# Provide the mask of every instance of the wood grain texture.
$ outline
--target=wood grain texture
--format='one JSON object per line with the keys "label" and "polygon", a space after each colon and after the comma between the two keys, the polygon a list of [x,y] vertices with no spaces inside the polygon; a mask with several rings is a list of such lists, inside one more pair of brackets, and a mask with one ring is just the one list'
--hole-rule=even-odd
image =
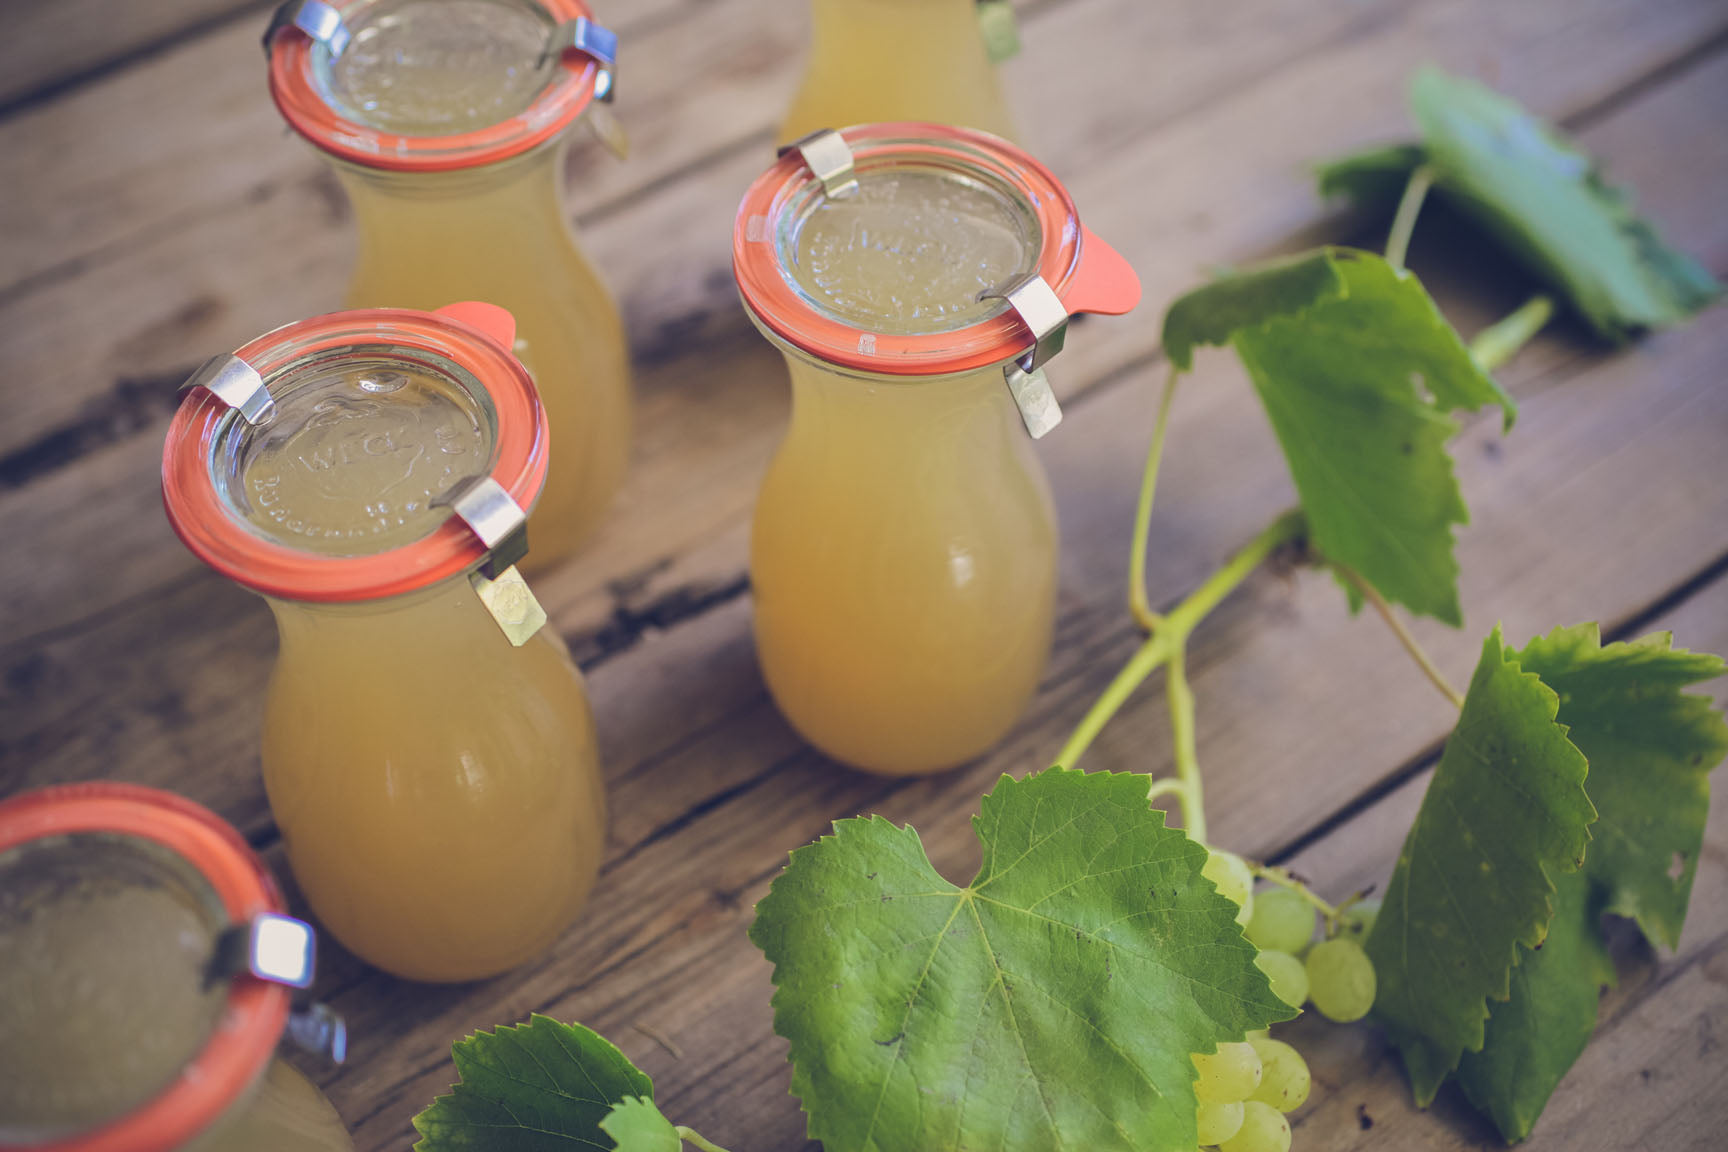
{"label": "wood grain texture", "polygon": [[[1728,171],[1726,10],[1710,0],[1596,0],[1510,6],[1479,0],[1259,0],[1238,5],[1149,5],[1130,0],[1049,0],[1028,6],[1028,53],[1013,65],[1015,109],[1028,142],[1071,183],[1089,224],[1129,254],[1148,285],[1141,314],[1080,324],[1056,369],[1070,421],[1040,448],[1056,489],[1065,538],[1057,651],[1037,700],[1002,748],[938,780],[894,783],[842,771],[804,747],[766,698],[753,658],[744,565],[753,492],[787,417],[783,366],[738,311],[726,256],[732,206],[767,158],[772,125],[796,75],[804,6],[787,0],[645,0],[630,12],[623,103],[638,153],[621,166],[580,145],[570,161],[581,219],[622,300],[637,348],[641,413],[632,478],[598,542],[536,588],[589,671],[614,812],[604,878],[585,917],[542,961],[484,984],[434,989],[384,979],[331,946],[318,986],[353,1022],[353,1061],[318,1073],[365,1151],[405,1146],[408,1118],[450,1082],[449,1041],[539,1009],[600,1028],[654,1075],[669,1112],[740,1152],[804,1147],[781,1044],[769,1030],[767,967],[742,933],[786,850],[861,811],[916,823],[946,874],[967,875],[977,862],[968,820],[996,774],[1040,767],[1135,644],[1120,599],[1133,497],[1158,374],[1157,313],[1210,266],[1337,235],[1348,225],[1313,200],[1303,168],[1317,158],[1406,131],[1403,79],[1424,58],[1487,77],[1547,114],[1571,118],[1677,243],[1728,271]],[[350,258],[345,205],[315,155],[278,128],[243,20],[0,122],[0,397],[0,536],[12,542],[0,632],[0,791],[99,775],[168,785],[215,806],[283,864],[256,777],[256,735],[273,631],[263,607],[194,564],[162,523],[154,477],[173,390],[193,363],[275,324],[334,305]],[[1487,627],[1503,619],[1512,638],[1585,617],[1624,627],[1728,557],[1728,314],[1717,310],[1689,328],[1607,356],[1562,326],[1504,374],[1525,407],[1513,436],[1473,424],[1456,453],[1474,521],[1460,539],[1468,629],[1418,628],[1443,665],[1461,679]],[[1263,857],[1303,843],[1302,866],[1330,887],[1385,874],[1448,711],[1373,621],[1352,621],[1323,577],[1262,573],[1197,634],[1191,656],[1214,836]],[[1557,1099],[1537,1148],[1691,1147],[1720,1121],[1721,1065],[1675,1040],[1721,1024],[1723,828],[1718,820],[1692,926],[1679,960],[1633,970],[1596,1045]],[[1181,395],[1149,564],[1154,601],[1171,601],[1290,500],[1288,480],[1252,395],[1227,357],[1208,356]],[[1396,1075],[1362,1029],[1316,1032],[1316,1097],[1298,1147],[1476,1147],[1484,1135],[1453,1101],[1431,1119],[1408,1113]],[[1467,329],[1514,305],[1529,285],[1436,221],[1419,235],[1414,264]],[[1168,737],[1156,691],[1147,691],[1095,745],[1088,767],[1167,771]],[[1728,585],[1717,579],[1671,613],[1683,644],[1728,650]],[[1630,1120],[1607,1111],[1632,1060],[1651,1070]]]}

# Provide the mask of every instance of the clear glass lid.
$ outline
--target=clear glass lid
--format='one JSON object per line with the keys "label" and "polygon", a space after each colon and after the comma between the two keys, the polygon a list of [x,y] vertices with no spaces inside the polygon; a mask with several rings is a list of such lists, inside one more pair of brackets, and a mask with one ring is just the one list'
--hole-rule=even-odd
{"label": "clear glass lid", "polygon": [[1043,241],[1039,220],[1023,195],[982,171],[965,172],[952,165],[889,163],[860,170],[856,192],[835,199],[814,188],[782,216],[777,240],[783,273],[810,306],[840,322],[869,331],[902,334],[947,332],[969,327],[1000,314],[1008,305],[994,294],[1039,266]]}
{"label": "clear glass lid", "polygon": [[42,837],[0,853],[0,1144],[38,1142],[107,1124],[161,1095],[205,1047],[225,1007],[229,982],[210,979],[217,938],[227,921],[219,898],[202,876],[169,850],[135,837],[94,832]]}
{"label": "clear glass lid", "polygon": [[381,131],[408,136],[442,136],[481,130],[519,115],[562,73],[559,54],[547,50],[555,25],[548,13],[532,0],[375,0],[348,8],[343,16],[352,36],[347,47],[333,59],[327,51],[313,52],[314,77],[332,107],[347,118]]}
{"label": "clear glass lid", "polygon": [[497,421],[484,391],[465,369],[424,351],[381,347],[322,349],[272,374],[267,383],[275,403],[274,416],[259,427],[232,417],[217,442],[211,465],[216,482],[234,514],[260,535],[285,546],[330,556],[367,556],[408,545],[429,536],[451,517],[450,508],[433,503],[461,479],[486,475],[492,464]]}

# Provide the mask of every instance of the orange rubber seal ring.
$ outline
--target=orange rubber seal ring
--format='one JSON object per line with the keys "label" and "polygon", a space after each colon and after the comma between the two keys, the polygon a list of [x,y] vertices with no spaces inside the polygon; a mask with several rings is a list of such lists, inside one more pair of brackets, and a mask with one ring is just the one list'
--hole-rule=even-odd
{"label": "orange rubber seal ring", "polygon": [[[283,117],[293,129],[317,147],[344,160],[367,167],[386,170],[434,172],[464,169],[488,164],[526,152],[561,133],[581,115],[593,98],[601,66],[585,54],[568,50],[563,57],[563,74],[549,84],[522,113],[481,129],[452,135],[416,136],[391,133],[347,118],[332,108],[321,93],[313,74],[313,41],[303,33],[289,29],[278,35],[271,47],[268,70],[270,93]],[[536,0],[557,25],[580,17],[592,19],[592,12],[584,0]],[[359,5],[349,3],[340,5],[344,18]]]}
{"label": "orange rubber seal ring", "polygon": [[[233,827],[202,806],[168,792],[133,784],[98,782],[44,788],[0,802],[0,852],[46,837],[80,833],[116,833],[153,841],[183,858],[212,886],[232,923],[247,923],[263,912],[282,912],[285,902],[265,865]],[[205,1130],[241,1097],[271,1059],[289,1017],[290,989],[243,974],[232,981],[222,1016],[202,1050],[167,1089],[143,1106],[94,1130],[58,1140],[24,1146],[31,1152],[172,1152]]]}
{"label": "orange rubber seal ring", "polygon": [[[768,331],[789,345],[821,361],[875,374],[924,376],[970,371],[1020,356],[1032,346],[1031,334],[1012,310],[954,331],[914,334],[875,333],[840,321],[818,310],[794,288],[782,266],[777,239],[779,218],[816,181],[799,154],[792,150],[755,181],[744,197],[735,220],[733,255],[735,276],[746,307]],[[1064,186],[1046,167],[1009,142],[978,130],[921,122],[891,122],[845,128],[839,132],[853,152],[855,170],[862,178],[874,167],[920,163],[985,173],[1015,190],[1036,215],[1042,236],[1036,271],[1052,287],[1069,312],[1123,313],[1133,308],[1141,298],[1138,277],[1122,257],[1080,224],[1076,207]]]}
{"label": "orange rubber seal ring", "polygon": [[[386,598],[426,587],[478,565],[488,553],[485,544],[455,515],[424,537],[408,545],[365,556],[329,556],[298,550],[261,536],[245,525],[219,491],[210,464],[226,422],[240,415],[215,396],[201,389],[189,393],[174,416],[165,442],[162,469],[164,507],[173,530],[194,555],[224,576],[268,596],[312,602],[347,602]],[[531,509],[544,484],[548,466],[546,418],[530,375],[509,350],[515,326],[508,312],[489,304],[465,301],[431,313],[404,309],[362,309],[314,317],[263,335],[235,352],[266,378],[292,360],[325,349],[358,344],[384,344],[436,353],[462,366],[480,382],[497,413],[492,476],[525,511]]]}

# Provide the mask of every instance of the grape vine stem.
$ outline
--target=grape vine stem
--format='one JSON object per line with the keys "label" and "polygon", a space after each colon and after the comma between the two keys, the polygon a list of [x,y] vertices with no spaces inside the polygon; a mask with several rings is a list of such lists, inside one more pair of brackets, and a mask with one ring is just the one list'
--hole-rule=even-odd
{"label": "grape vine stem", "polygon": [[1546,294],[1536,294],[1513,312],[1481,332],[1471,341],[1470,352],[1480,367],[1489,373],[1506,362],[1547,324],[1554,314],[1554,301]]}
{"label": "grape vine stem", "polygon": [[1421,164],[1413,170],[1400,200],[1384,251],[1385,260],[1396,268],[1404,268],[1408,248],[1417,218],[1435,178],[1435,172],[1428,164]]}
{"label": "grape vine stem", "polygon": [[1175,783],[1161,781],[1148,787],[1179,797],[1184,826],[1195,839],[1203,841],[1205,824],[1198,763],[1194,743],[1194,698],[1186,680],[1185,655],[1187,640],[1201,621],[1275,551],[1303,537],[1307,523],[1298,509],[1281,515],[1158,621],[1157,626],[1088,711],[1053,762],[1073,769],[1103,728],[1138,687],[1159,667],[1169,667],[1168,688],[1177,772]]}
{"label": "grape vine stem", "polygon": [[674,1129],[679,1138],[695,1146],[703,1152],[727,1152],[727,1150],[710,1142],[686,1126],[678,1126]]}
{"label": "grape vine stem", "polygon": [[1181,370],[1172,363],[1163,390],[1141,484],[1131,549],[1129,581],[1129,606],[1133,616],[1147,634],[1154,631],[1163,618],[1150,607],[1146,588],[1145,565],[1149,534],[1150,519],[1173,400]]}
{"label": "grape vine stem", "polygon": [[1332,567],[1347,583],[1373,607],[1432,684],[1460,711],[1464,704],[1464,696],[1449,682],[1378,590],[1358,573],[1347,566],[1333,562]]}
{"label": "grape vine stem", "polygon": [[1287,870],[1280,867],[1245,861],[1253,874],[1257,877],[1295,892],[1316,909],[1327,920],[1329,936],[1343,908],[1331,904],[1310,889],[1307,885],[1290,874]]}

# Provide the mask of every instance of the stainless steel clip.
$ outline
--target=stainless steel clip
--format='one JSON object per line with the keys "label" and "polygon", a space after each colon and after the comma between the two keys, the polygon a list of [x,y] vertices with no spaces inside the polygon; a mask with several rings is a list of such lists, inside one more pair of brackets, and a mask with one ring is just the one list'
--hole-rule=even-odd
{"label": "stainless steel clip", "polygon": [[260,374],[247,362],[232,354],[225,353],[212,357],[197,369],[180,388],[181,392],[201,387],[212,393],[231,408],[238,410],[247,423],[258,426],[268,423],[275,413],[274,402]]}
{"label": "stainless steel clip", "polygon": [[324,44],[332,57],[340,55],[350,42],[350,32],[333,6],[320,0],[287,0],[277,8],[263,37],[263,47],[267,57],[272,51],[274,39],[278,33],[290,27],[298,29],[315,41]]}
{"label": "stainless steel clip", "polygon": [[285,1030],[286,1037],[303,1050],[323,1055],[336,1065],[345,1062],[347,1037],[345,1022],[341,1015],[324,1003],[315,1002],[291,1010]]}
{"label": "stainless steel clip", "polygon": [[979,299],[1004,299],[1032,333],[1035,344],[1030,351],[1004,367],[1004,375],[1029,434],[1035,439],[1041,438],[1061,422],[1062,414],[1054,392],[1044,371],[1044,365],[1063,350],[1069,318],[1066,308],[1052,287],[1036,272],[1011,281],[1003,290],[982,292]]}
{"label": "stainless steel clip", "polygon": [[497,481],[488,476],[466,477],[432,502],[436,506],[450,506],[490,551],[487,558],[471,578],[475,591],[513,646],[521,647],[546,624],[549,618],[514,565],[528,553],[526,513]]}
{"label": "stainless steel clip", "polygon": [[217,938],[207,977],[210,983],[231,979],[244,971],[261,980],[301,989],[311,985],[315,968],[316,942],[314,930],[304,922],[278,913],[261,913],[249,922],[230,926]]}
{"label": "stainless steel clip", "polygon": [[613,102],[616,89],[618,38],[614,32],[584,17],[578,17],[561,24],[556,28],[546,50],[548,55],[561,55],[564,51],[574,49],[593,59],[598,67],[594,93],[595,99],[605,103]]}
{"label": "stainless steel clip", "polygon": [[839,199],[855,193],[858,188],[854,167],[854,156],[848,144],[838,131],[823,129],[807,135],[779,149],[777,155],[783,157],[794,151],[798,152],[810,170],[821,182],[826,193],[830,198]]}

